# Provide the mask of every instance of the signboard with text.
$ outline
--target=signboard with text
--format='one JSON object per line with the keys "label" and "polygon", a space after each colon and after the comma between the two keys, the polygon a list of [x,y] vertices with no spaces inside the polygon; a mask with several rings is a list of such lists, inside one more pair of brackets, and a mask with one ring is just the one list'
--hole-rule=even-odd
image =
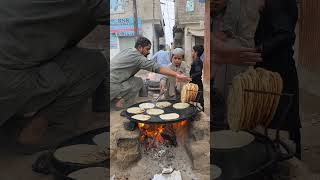
{"label": "signboard with text", "polygon": [[[113,33],[117,35],[118,36],[134,36],[134,18],[132,17],[128,18],[112,19],[110,21],[110,33]],[[138,18],[138,31],[140,35],[142,31],[142,22],[141,18]]]}

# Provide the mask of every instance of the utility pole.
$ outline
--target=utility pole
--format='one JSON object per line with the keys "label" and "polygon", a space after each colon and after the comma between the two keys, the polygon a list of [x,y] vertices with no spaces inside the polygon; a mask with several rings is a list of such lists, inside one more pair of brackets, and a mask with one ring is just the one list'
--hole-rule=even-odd
{"label": "utility pole", "polygon": [[133,0],[133,4],[134,18],[134,34],[136,38],[137,38],[139,34],[138,29],[138,20],[137,11],[137,7],[136,0]]}

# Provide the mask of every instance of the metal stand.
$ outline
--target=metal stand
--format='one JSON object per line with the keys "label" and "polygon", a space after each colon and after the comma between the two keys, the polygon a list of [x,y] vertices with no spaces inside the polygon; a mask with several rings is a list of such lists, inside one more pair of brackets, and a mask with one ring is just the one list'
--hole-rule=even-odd
{"label": "metal stand", "polygon": [[[252,93],[256,93],[260,94],[269,95],[280,96],[285,99],[287,106],[285,107],[278,107],[275,115],[273,118],[273,120],[278,120],[275,128],[276,130],[276,137],[274,141],[277,148],[279,148],[281,144],[280,137],[280,130],[283,123],[286,120],[287,116],[288,113],[292,105],[293,99],[294,94],[284,93],[277,93],[262,91],[245,89],[244,91],[247,92]],[[268,127],[264,127],[264,135],[268,137]]]}

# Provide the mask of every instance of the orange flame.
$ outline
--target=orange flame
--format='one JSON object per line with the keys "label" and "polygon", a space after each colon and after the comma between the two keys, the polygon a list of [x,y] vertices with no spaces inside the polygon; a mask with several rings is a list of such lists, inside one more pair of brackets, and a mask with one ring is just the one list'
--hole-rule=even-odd
{"label": "orange flame", "polygon": [[162,138],[162,133],[168,130],[168,128],[175,131],[179,128],[187,125],[188,123],[188,121],[187,120],[179,122],[170,124],[152,124],[138,123],[138,127],[139,127],[141,133],[140,140],[143,141],[148,138],[154,139],[155,143],[163,143],[164,141],[163,136]]}

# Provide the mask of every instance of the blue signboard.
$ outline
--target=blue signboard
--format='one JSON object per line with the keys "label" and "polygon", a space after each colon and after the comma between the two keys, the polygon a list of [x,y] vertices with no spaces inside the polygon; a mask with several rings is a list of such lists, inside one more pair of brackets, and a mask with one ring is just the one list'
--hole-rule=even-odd
{"label": "blue signboard", "polygon": [[[110,21],[110,33],[113,33],[117,35],[118,36],[134,36],[134,18],[132,17],[128,18],[112,19]],[[142,22],[141,18],[138,18],[138,29],[139,35],[142,31]]]}

